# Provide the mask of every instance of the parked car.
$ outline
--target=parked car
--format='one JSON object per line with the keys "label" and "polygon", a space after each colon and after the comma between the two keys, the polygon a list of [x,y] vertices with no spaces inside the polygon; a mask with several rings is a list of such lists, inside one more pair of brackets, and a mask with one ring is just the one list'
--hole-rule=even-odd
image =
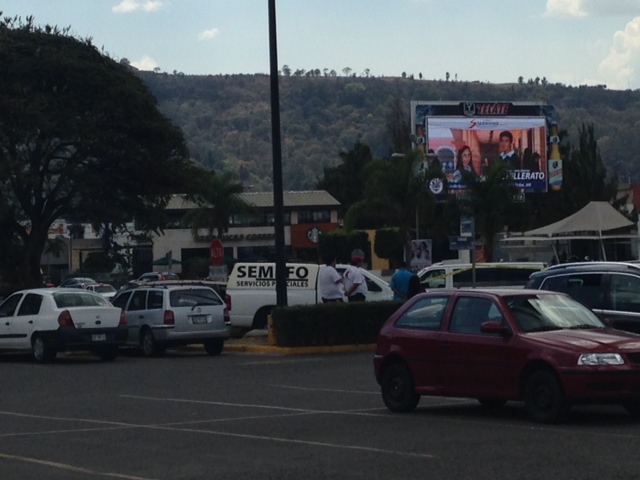
{"label": "parked car", "polygon": [[208,355],[217,355],[221,353],[225,341],[230,335],[230,327],[228,311],[224,302],[212,288],[201,285],[130,284],[127,288],[120,291],[112,301],[113,305],[123,309],[129,328],[127,344],[140,348],[145,356],[154,356],[162,354],[167,347],[202,343]]}
{"label": "parked car", "polygon": [[53,360],[59,351],[82,350],[89,350],[100,356],[104,360],[112,360],[116,358],[119,346],[124,345],[127,335],[126,318],[120,309],[113,306],[99,294],[85,290],[52,288],[54,289],[33,289],[18,291],[10,296],[0,304],[0,349],[31,351],[36,361],[41,363]]}
{"label": "parked car", "polygon": [[93,284],[87,284],[83,287],[86,289],[97,293],[109,300],[113,298],[116,295],[117,291],[113,285],[104,283],[95,283]]}
{"label": "parked car", "polygon": [[473,263],[461,263],[456,260],[447,260],[432,265],[421,270],[417,273],[421,283],[426,289],[439,288],[482,287],[524,287],[532,273],[537,272],[545,268],[546,264],[542,262],[511,262],[479,263],[475,264],[475,284],[474,279]]}
{"label": "parked car", "polygon": [[149,272],[141,275],[137,280],[140,281],[153,281],[174,280],[180,280],[177,274],[170,272]]}
{"label": "parked car", "polygon": [[509,401],[524,401],[526,411],[534,420],[547,423],[560,421],[570,406],[579,403],[621,403],[631,415],[640,416],[640,336],[609,328],[588,309],[565,294],[535,290],[495,289],[461,289],[449,291],[433,291],[418,295],[407,302],[389,318],[380,331],[374,362],[376,379],[380,385],[383,401],[391,411],[408,412],[416,408],[421,395],[476,398],[485,407],[497,408]]}
{"label": "parked car", "polygon": [[566,293],[589,308],[601,319],[618,329],[640,333],[640,265],[631,263],[613,262],[583,262],[577,263],[560,264],[531,275],[527,287],[535,289],[542,289]]}
{"label": "parked car", "polygon": [[58,288],[83,288],[86,286],[84,285],[99,283],[92,278],[86,277],[71,277],[66,279],[58,285]]}

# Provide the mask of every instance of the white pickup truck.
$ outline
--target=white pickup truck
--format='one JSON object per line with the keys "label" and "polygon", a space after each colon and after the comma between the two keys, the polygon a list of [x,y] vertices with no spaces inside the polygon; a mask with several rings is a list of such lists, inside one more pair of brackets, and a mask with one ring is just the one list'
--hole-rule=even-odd
{"label": "white pickup truck", "polygon": [[[276,296],[276,276],[274,263],[241,263],[235,264],[227,283],[226,293],[228,302],[230,306],[230,319],[232,327],[246,330],[264,328],[267,323],[267,318],[277,303]],[[287,305],[315,304],[321,301],[317,289],[317,279],[320,269],[326,267],[316,264],[287,263]],[[392,300],[393,293],[388,283],[363,269],[369,292],[366,297],[366,301],[379,301]],[[336,265],[338,272],[343,274],[348,265]]]}

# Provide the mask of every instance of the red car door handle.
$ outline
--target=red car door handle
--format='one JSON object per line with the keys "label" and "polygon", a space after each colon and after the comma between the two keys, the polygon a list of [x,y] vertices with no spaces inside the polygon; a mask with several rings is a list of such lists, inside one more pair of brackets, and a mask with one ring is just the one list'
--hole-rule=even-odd
{"label": "red car door handle", "polygon": [[450,348],[450,344],[448,343],[443,343],[439,344],[440,348],[445,349],[446,349]]}

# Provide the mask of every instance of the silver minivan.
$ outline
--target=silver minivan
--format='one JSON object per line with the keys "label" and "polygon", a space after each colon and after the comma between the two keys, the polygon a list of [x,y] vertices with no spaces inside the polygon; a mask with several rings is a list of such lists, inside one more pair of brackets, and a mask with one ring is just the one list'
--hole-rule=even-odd
{"label": "silver minivan", "polygon": [[127,345],[139,347],[145,356],[156,356],[162,354],[167,347],[192,344],[202,344],[209,355],[217,355],[221,353],[225,341],[230,335],[230,327],[228,311],[224,302],[214,290],[205,285],[177,285],[137,286],[120,291],[112,301],[113,305],[122,308],[126,316],[128,329]]}

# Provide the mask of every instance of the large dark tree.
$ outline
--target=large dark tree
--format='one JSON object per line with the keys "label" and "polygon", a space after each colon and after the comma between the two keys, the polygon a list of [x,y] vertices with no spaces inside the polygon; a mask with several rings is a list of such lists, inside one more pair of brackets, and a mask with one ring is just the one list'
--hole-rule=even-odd
{"label": "large dark tree", "polygon": [[334,167],[324,169],[324,177],[317,184],[317,188],[325,190],[340,201],[343,214],[355,203],[362,198],[364,188],[363,171],[366,165],[372,161],[373,157],[370,147],[357,141],[352,150],[341,152],[340,156],[342,163]]}
{"label": "large dark tree", "polygon": [[56,219],[66,218],[98,224],[105,223],[116,227],[135,217],[139,228],[152,230],[162,228],[164,208],[172,193],[188,193],[191,178],[197,177],[199,168],[190,161],[182,133],[158,111],[155,98],[127,64],[119,64],[98,51],[89,40],[79,40],[56,28],[34,26],[31,17],[24,22],[5,18],[0,25],[0,204],[0,263],[16,281],[15,286],[29,287],[39,284],[41,255],[47,241],[49,228]]}
{"label": "large dark tree", "polygon": [[564,175],[563,190],[565,202],[572,207],[570,213],[577,211],[591,201],[606,201],[611,202],[616,198],[618,182],[617,175],[609,173],[604,165],[596,139],[594,126],[582,124],[579,130],[579,140],[577,146],[570,146],[570,155],[564,166]]}
{"label": "large dark tree", "polygon": [[346,228],[375,229],[390,227],[397,227],[399,236],[408,247],[410,239],[415,235],[413,228],[418,214],[426,223],[432,221],[436,199],[425,186],[430,176],[424,173],[418,173],[416,165],[422,160],[422,154],[417,152],[411,152],[404,155],[387,160],[381,159],[374,160],[367,165],[363,171],[364,187],[362,199],[351,206],[345,215],[344,222]]}

